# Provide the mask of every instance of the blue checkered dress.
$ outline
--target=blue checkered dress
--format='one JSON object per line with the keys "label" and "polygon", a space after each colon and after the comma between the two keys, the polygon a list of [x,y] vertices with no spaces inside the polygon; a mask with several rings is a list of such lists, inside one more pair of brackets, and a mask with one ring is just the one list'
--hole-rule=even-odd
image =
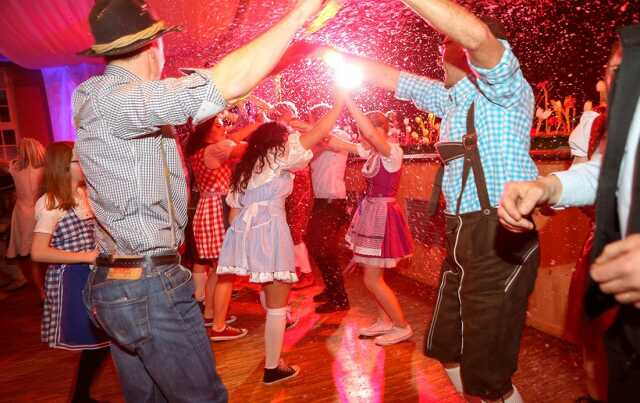
{"label": "blue checkered dress", "polygon": [[[71,350],[92,349],[105,347],[109,345],[105,338],[90,324],[88,315],[84,309],[81,297],[82,285],[74,285],[73,291],[65,286],[65,282],[69,282],[89,272],[89,264],[63,265],[49,265],[46,272],[45,281],[45,297],[43,316],[41,327],[41,340],[53,348],[59,348]],[[58,222],[51,240],[50,247],[71,252],[91,251],[95,248],[94,230],[95,218],[81,219],[76,215],[74,209],[69,209]],[[70,322],[63,321],[63,317],[69,317],[68,313],[63,312],[63,307],[73,307],[74,316]],[[71,327],[65,323],[72,323]]]}
{"label": "blue checkered dress", "polygon": [[[475,101],[475,125],[478,137],[478,146],[485,175],[491,205],[497,207],[506,182],[532,180],[538,176],[537,167],[529,155],[530,143],[530,134],[534,110],[534,96],[531,87],[524,77],[517,59],[506,41],[501,41],[505,50],[499,63],[492,70],[471,66],[477,77],[466,77],[448,90],[441,82],[406,73],[401,74],[396,91],[396,98],[413,101],[419,109],[431,112],[442,118],[440,141],[460,141],[466,133],[466,117],[471,104]],[[453,215],[461,186],[463,159],[459,159],[449,163],[445,169],[442,187],[447,206],[446,212]],[[473,175],[470,175],[462,197],[460,213],[467,213],[481,210]]]}

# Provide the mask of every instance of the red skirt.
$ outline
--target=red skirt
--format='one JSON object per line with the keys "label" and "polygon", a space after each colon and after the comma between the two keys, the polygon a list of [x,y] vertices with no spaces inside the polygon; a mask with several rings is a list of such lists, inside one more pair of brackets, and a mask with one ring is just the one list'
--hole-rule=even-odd
{"label": "red skirt", "polygon": [[311,213],[313,202],[310,170],[307,168],[295,173],[295,177],[293,185],[293,191],[286,200],[285,204],[287,219],[294,245],[300,244],[304,239]]}
{"label": "red skirt", "polygon": [[224,215],[223,202],[220,196],[202,196],[199,200],[193,220],[193,230],[195,243],[198,256],[201,259],[218,259],[225,234]]}

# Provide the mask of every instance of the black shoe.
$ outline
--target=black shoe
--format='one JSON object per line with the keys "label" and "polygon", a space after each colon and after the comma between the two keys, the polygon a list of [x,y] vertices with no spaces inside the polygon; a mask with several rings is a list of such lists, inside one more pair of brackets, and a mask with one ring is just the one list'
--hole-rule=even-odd
{"label": "black shoe", "polygon": [[271,369],[264,368],[263,384],[267,385],[272,385],[295,377],[300,373],[300,368],[296,366],[283,366],[281,365],[275,368]]}
{"label": "black shoe", "polygon": [[329,296],[326,290],[325,290],[320,293],[314,296],[313,299],[314,302],[319,303],[328,302],[329,300]]}
{"label": "black shoe", "polygon": [[315,312],[320,314],[337,312],[340,311],[346,311],[350,309],[350,307],[349,303],[341,304],[335,304],[331,302],[327,302],[320,305],[315,308]]}
{"label": "black shoe", "polygon": [[294,328],[298,325],[299,321],[299,319],[297,316],[295,317],[287,315],[287,320],[285,330],[289,330]]}
{"label": "black shoe", "polygon": [[605,403],[604,401],[598,400],[593,398],[589,395],[585,395],[580,397],[575,400],[576,403]]}

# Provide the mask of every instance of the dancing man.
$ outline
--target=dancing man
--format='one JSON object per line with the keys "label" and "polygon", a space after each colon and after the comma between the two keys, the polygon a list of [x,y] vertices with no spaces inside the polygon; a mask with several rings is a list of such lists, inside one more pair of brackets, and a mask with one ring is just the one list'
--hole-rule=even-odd
{"label": "dancing man", "polygon": [[516,369],[521,334],[524,326],[528,297],[533,288],[538,264],[538,238],[535,232],[520,234],[510,233],[499,225],[496,210],[504,184],[512,180],[529,180],[537,177],[537,169],[529,154],[531,123],[533,119],[534,99],[532,89],[523,76],[519,63],[506,39],[504,28],[494,20],[478,18],[449,0],[404,1],[445,37],[440,48],[445,75],[444,83],[410,74],[375,62],[362,60],[372,81],[395,92],[397,98],[413,101],[419,109],[431,112],[442,118],[439,152],[445,164],[442,187],[446,201],[447,256],[443,264],[437,301],[426,339],[425,353],[443,363],[447,374],[458,391],[466,394],[469,400],[518,402],[522,399],[510,380]]}
{"label": "dancing man", "polygon": [[[310,165],[314,199],[307,237],[310,252],[321,273],[325,287],[322,292],[314,296],[314,302],[322,303],[315,308],[317,313],[328,313],[348,310],[350,306],[339,261],[339,255],[341,251],[340,245],[344,244],[344,238],[350,219],[347,209],[345,174],[348,156],[348,151],[335,149],[326,146],[318,150]],[[310,109],[308,121],[314,124],[332,107],[325,104],[318,104]],[[337,127],[333,127],[329,134],[333,137],[346,141],[351,141],[349,134]]]}
{"label": "dancing man", "polygon": [[245,95],[273,69],[295,33],[321,6],[322,0],[300,0],[291,12],[269,30],[241,48],[229,54],[213,67],[196,71],[183,78],[160,80],[165,60],[161,36],[177,29],[157,20],[147,4],[139,0],[98,0],[90,13],[89,23],[96,42],[84,55],[105,57],[108,63],[104,74],[91,78],[80,85],[73,95],[74,118],[78,137],[77,148],[99,229],[98,247],[101,253],[87,283],[85,298],[93,315],[112,339],[112,353],[127,401],[218,402],[227,401],[227,393],[218,375],[200,311],[192,295],[191,273],[180,265],[177,247],[183,240],[187,217],[187,186],[181,158],[175,139],[159,130],[162,125],[184,124],[191,116],[197,124],[223,110],[228,103]]}

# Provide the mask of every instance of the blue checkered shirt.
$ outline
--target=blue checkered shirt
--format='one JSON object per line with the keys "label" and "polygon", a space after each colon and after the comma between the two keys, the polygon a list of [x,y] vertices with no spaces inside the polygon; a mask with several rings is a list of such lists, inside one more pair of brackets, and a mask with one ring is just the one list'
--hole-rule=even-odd
{"label": "blue checkered shirt", "polygon": [[[530,134],[534,110],[534,96],[531,87],[524,77],[517,59],[506,41],[501,41],[505,49],[499,63],[492,70],[471,66],[478,78],[466,77],[447,90],[441,82],[406,73],[401,74],[396,91],[396,98],[403,100],[412,100],[419,109],[431,112],[441,118],[440,142],[461,141],[466,132],[466,117],[471,104],[475,101],[475,125],[478,138],[478,145],[491,205],[497,207],[506,182],[532,180],[538,176],[537,167],[529,155],[530,143]],[[442,187],[447,206],[446,213],[455,214],[455,207],[461,190],[463,159],[459,158],[446,165]],[[473,175],[470,173],[461,201],[460,214],[481,210]]]}
{"label": "blue checkered shirt", "polygon": [[[74,122],[77,130],[76,150],[86,179],[90,202],[98,222],[97,245],[102,252],[130,255],[158,255],[176,251],[172,239],[161,152],[160,126],[184,124],[190,117],[201,120],[224,109],[226,102],[206,72],[196,72],[185,77],[151,81],[144,81],[124,68],[108,65],[103,75],[93,77],[82,83],[75,91],[73,97]],[[171,198],[175,212],[177,241],[182,243],[187,219],[188,188],[181,153],[174,137],[166,135],[162,141],[170,174]]]}

